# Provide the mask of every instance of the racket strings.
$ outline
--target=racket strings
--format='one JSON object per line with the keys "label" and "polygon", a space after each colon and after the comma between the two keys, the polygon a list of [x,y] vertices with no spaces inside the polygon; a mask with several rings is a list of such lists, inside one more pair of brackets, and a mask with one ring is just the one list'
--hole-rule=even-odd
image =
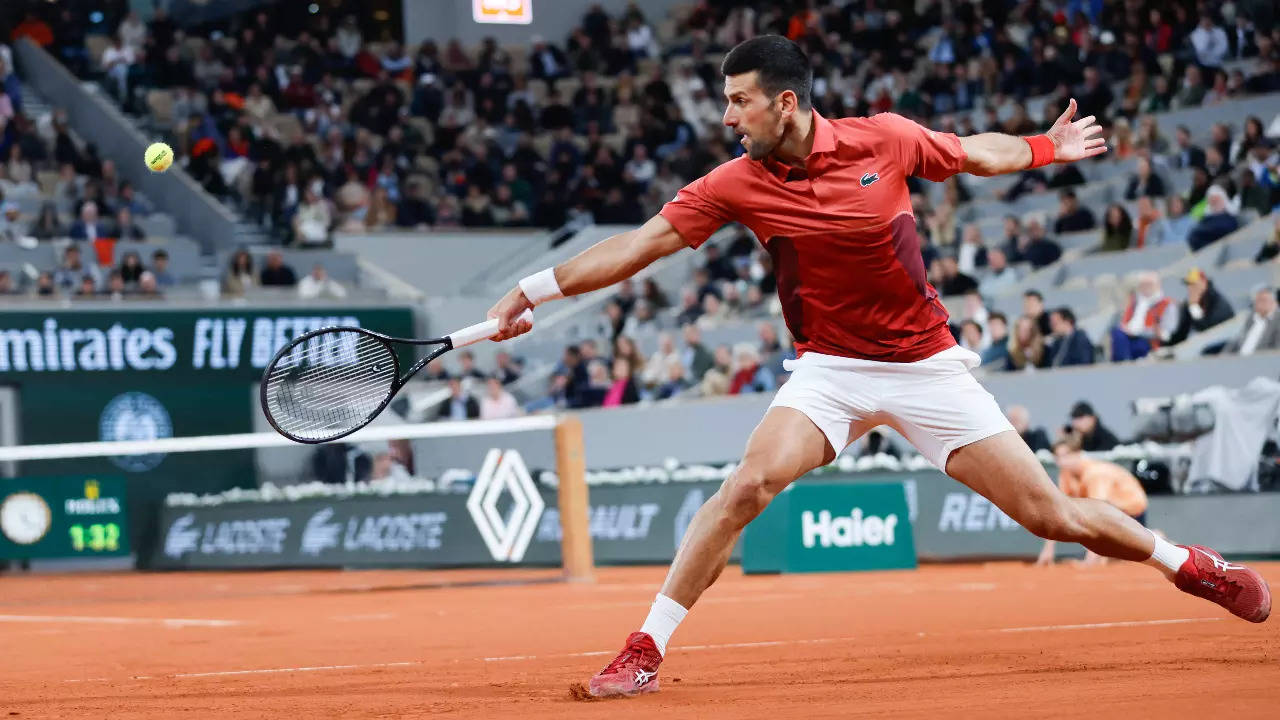
{"label": "racket strings", "polygon": [[283,355],[269,371],[266,382],[267,411],[282,431],[305,440],[321,440],[343,434],[364,424],[381,406],[397,383],[397,366],[392,349],[383,341],[362,333],[344,330],[319,334]]}

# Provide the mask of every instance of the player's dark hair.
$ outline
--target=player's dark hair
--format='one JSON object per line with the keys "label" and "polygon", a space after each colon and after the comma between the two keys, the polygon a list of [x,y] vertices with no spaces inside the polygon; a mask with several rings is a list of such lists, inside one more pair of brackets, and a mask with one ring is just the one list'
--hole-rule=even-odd
{"label": "player's dark hair", "polygon": [[798,45],[785,37],[777,35],[762,35],[740,43],[727,54],[722,63],[721,72],[725,77],[758,71],[758,83],[767,96],[772,99],[785,90],[791,90],[796,95],[799,108],[807,110],[811,105],[812,72],[808,57]]}

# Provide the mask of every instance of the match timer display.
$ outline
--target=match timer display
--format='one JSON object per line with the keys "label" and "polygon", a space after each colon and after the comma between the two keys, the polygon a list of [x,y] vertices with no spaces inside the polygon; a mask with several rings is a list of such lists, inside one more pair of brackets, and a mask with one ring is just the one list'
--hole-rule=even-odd
{"label": "match timer display", "polygon": [[0,479],[0,558],[6,560],[126,556],[130,554],[124,480],[118,477],[66,477]]}

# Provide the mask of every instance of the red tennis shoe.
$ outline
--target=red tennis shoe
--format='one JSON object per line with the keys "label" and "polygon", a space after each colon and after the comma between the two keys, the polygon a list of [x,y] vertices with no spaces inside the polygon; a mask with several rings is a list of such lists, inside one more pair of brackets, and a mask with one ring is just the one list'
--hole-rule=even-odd
{"label": "red tennis shoe", "polygon": [[1202,545],[1183,546],[1191,554],[1176,574],[1174,582],[1180,590],[1218,604],[1240,618],[1260,624],[1268,618],[1271,606],[1271,594],[1267,582],[1255,571],[1245,566],[1228,562],[1217,552]]}
{"label": "red tennis shoe", "polygon": [[642,632],[633,632],[627,639],[626,646],[612,662],[589,680],[589,690],[594,697],[630,696],[659,691],[659,682],[657,672],[662,658],[651,636]]}

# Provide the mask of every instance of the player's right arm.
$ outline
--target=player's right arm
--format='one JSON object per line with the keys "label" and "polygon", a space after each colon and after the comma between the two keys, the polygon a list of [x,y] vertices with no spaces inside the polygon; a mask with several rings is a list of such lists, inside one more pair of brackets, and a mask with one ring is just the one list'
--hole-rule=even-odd
{"label": "player's right arm", "polygon": [[500,334],[494,340],[504,340],[527,332],[531,327],[530,322],[515,320],[523,311],[533,307],[537,302],[556,297],[578,295],[612,285],[632,276],[655,261],[688,246],[670,221],[661,215],[655,215],[641,227],[611,236],[588,248],[566,262],[524,280],[509,291],[489,312],[487,317],[499,319]]}
{"label": "player's right arm", "polygon": [[731,160],[685,186],[659,213],[637,229],[609,237],[564,263],[524,278],[489,311],[488,317],[498,319],[500,332],[493,340],[505,340],[531,330],[531,322],[517,319],[525,310],[550,300],[589,292],[612,285],[635,274],[653,262],[686,247],[697,248],[720,227],[736,218],[736,213],[722,188],[740,186],[736,178],[742,166]]}

